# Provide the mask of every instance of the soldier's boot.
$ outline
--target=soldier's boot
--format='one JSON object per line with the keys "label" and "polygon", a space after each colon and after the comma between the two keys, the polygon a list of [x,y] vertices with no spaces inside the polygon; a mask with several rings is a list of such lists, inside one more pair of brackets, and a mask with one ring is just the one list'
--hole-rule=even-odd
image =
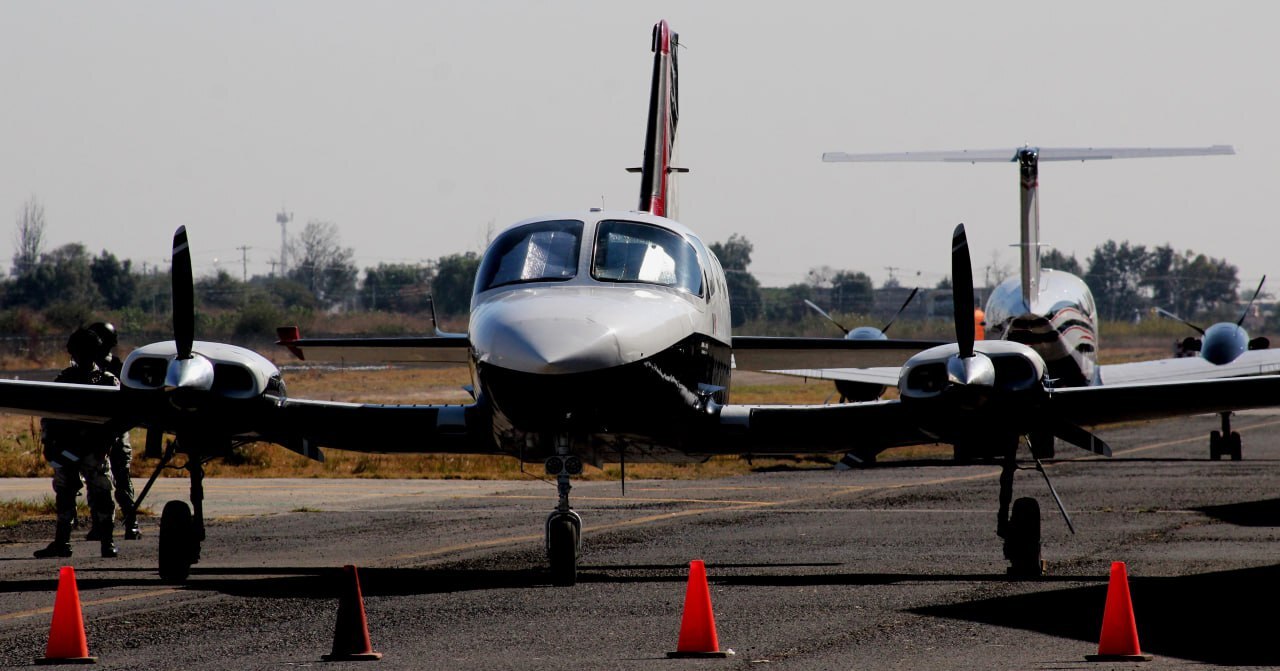
{"label": "soldier's boot", "polygon": [[70,544],[71,528],[72,525],[70,521],[59,521],[57,524],[54,541],[44,548],[36,551],[33,553],[36,558],[72,557],[72,549]]}
{"label": "soldier's boot", "polygon": [[106,558],[114,558],[118,556],[119,550],[113,539],[113,530],[112,525],[108,525],[101,540],[101,557]]}
{"label": "soldier's boot", "polygon": [[141,537],[140,529],[135,514],[130,514],[125,516],[123,521],[124,529],[124,540],[135,540]]}

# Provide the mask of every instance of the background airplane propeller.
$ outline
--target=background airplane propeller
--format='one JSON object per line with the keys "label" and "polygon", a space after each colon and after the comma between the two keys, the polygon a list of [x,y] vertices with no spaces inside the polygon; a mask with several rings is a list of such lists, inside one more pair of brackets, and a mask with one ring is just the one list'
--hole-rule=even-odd
{"label": "background airplane propeller", "polygon": [[829,321],[842,331],[846,338],[856,339],[860,338],[875,339],[882,339],[892,326],[905,310],[920,290],[917,286],[909,294],[901,306],[884,326],[878,330],[873,327],[859,327],[851,330],[834,319],[830,314],[808,299],[803,300],[805,304]]}

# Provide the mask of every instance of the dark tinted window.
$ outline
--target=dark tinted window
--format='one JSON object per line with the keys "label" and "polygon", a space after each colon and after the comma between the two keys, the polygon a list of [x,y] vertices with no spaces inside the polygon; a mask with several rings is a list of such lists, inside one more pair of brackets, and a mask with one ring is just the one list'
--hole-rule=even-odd
{"label": "dark tinted window", "polygon": [[592,276],[598,280],[620,282],[634,282],[676,287],[697,295],[702,295],[702,272],[693,247],[681,236],[669,230],[656,226],[620,220],[606,220],[599,223],[592,266]]}
{"label": "dark tinted window", "polygon": [[481,291],[509,284],[540,281],[561,281],[576,277],[583,226],[583,222],[574,220],[558,220],[533,223],[506,231],[491,245],[480,266],[477,276],[477,290]]}

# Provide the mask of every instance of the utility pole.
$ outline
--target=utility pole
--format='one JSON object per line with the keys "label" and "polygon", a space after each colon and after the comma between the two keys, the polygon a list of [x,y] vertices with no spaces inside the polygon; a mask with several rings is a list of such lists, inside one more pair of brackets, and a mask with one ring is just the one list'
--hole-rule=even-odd
{"label": "utility pole", "polygon": [[242,252],[242,306],[247,305],[247,293],[248,289],[247,278],[247,251],[251,248],[245,244],[237,248]]}

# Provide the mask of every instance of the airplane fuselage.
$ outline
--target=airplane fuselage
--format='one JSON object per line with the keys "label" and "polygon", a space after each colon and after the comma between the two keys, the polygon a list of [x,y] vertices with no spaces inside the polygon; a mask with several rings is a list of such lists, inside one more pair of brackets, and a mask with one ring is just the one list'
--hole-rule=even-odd
{"label": "airplane fuselage", "polygon": [[727,404],[730,373],[730,323],[727,287],[720,264],[691,230],[672,220],[645,213],[593,211],[523,220],[500,234],[485,252],[476,280],[469,325],[475,387],[492,408],[496,443],[525,446],[527,460],[545,453],[556,440],[570,440],[574,452],[594,462],[651,457],[671,458],[686,447],[683,443],[709,403]]}
{"label": "airplane fuselage", "polygon": [[1082,386],[1096,383],[1098,334],[1095,302],[1086,284],[1075,275],[1064,271],[1040,270],[1037,294],[1028,306],[1024,299],[1022,283],[1019,278],[1011,278],[998,285],[989,298],[985,311],[987,326],[987,338],[1008,340],[1028,345],[1045,361],[1048,375],[1056,386]]}

